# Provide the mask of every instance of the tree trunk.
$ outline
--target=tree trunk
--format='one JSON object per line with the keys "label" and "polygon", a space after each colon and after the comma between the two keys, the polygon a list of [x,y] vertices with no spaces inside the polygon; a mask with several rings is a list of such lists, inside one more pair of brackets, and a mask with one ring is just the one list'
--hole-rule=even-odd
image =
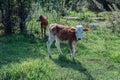
{"label": "tree trunk", "polygon": [[21,18],[19,19],[21,19],[20,24],[20,32],[22,33],[26,33],[26,28],[25,23],[25,19]]}
{"label": "tree trunk", "polygon": [[12,34],[12,30],[11,21],[11,5],[10,0],[8,0],[8,5],[6,11],[5,9],[5,13],[4,17],[5,21],[2,22],[4,22],[5,30],[5,34],[9,35],[7,34]]}
{"label": "tree trunk", "polygon": [[26,15],[25,17],[26,13],[24,5],[25,7],[24,3],[23,5],[24,1],[20,0],[19,11],[20,22],[19,27],[20,25],[20,32],[22,33],[26,33],[26,28],[25,23]]}

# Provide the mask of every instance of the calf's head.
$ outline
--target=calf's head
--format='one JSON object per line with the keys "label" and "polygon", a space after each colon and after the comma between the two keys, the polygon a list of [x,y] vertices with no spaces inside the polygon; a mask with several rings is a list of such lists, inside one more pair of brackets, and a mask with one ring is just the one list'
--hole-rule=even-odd
{"label": "calf's head", "polygon": [[41,21],[42,15],[40,15],[36,21],[38,22]]}
{"label": "calf's head", "polygon": [[77,40],[81,40],[82,38],[82,34],[85,30],[85,32],[88,31],[88,28],[83,28],[83,26],[81,25],[77,25],[75,29]]}

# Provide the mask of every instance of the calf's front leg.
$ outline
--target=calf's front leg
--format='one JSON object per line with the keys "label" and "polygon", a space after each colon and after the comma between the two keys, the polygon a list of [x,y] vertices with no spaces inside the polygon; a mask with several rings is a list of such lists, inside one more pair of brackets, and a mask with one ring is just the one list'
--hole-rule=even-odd
{"label": "calf's front leg", "polygon": [[70,48],[71,56],[74,60],[75,49],[75,46],[73,45],[73,41],[69,40],[68,43]]}

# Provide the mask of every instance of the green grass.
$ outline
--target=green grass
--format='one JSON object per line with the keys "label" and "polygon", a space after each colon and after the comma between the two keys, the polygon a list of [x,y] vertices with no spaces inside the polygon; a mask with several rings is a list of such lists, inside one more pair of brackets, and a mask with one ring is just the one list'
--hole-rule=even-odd
{"label": "green grass", "polygon": [[[120,80],[120,36],[116,34],[111,33],[110,29],[104,28],[106,27],[98,28],[95,30],[90,29],[88,33],[83,33],[83,38],[81,41],[77,42],[78,48],[78,49],[75,55],[75,61],[72,60],[70,56],[70,52],[67,44],[61,44],[61,48],[64,54],[62,56],[58,54],[57,48],[56,48],[54,44],[53,44],[51,48],[52,56],[51,60],[48,56],[47,49],[46,45],[47,39],[41,40],[40,37],[40,30],[39,23],[35,22],[38,15],[37,15],[39,11],[37,9],[35,13],[31,15],[34,18],[26,23],[28,32],[28,35],[25,36],[21,35],[16,35],[6,36],[0,37],[0,80]],[[49,20],[49,24],[52,23],[58,23],[73,26],[80,23],[84,24],[83,26],[87,25],[87,22],[81,21],[65,20],[58,16],[55,12],[47,14],[47,13],[40,12],[40,14],[43,14],[47,16]],[[71,12],[70,15],[75,16],[79,16],[84,17],[80,14],[78,14],[74,12]],[[87,14],[85,10],[85,16],[89,16],[89,13],[92,14],[91,12],[87,12]],[[49,34],[48,30],[47,29],[47,34]]]}
{"label": "green grass", "polygon": [[0,80],[119,80],[120,78],[120,54],[119,50],[120,46],[120,40],[119,36],[109,33],[109,29],[103,28],[99,28],[96,30],[91,30],[88,32],[83,34],[84,36],[83,40],[79,41],[78,44],[78,49],[75,55],[75,62],[71,59],[68,46],[66,44],[62,44],[61,47],[64,54],[63,56],[59,56],[59,55],[56,48],[54,44],[53,44],[51,49],[52,51],[52,59],[49,58],[47,52],[46,44],[47,38],[46,40],[42,40],[36,39],[33,41],[27,37],[25,37],[22,35],[16,35],[1,37],[0,40]]}

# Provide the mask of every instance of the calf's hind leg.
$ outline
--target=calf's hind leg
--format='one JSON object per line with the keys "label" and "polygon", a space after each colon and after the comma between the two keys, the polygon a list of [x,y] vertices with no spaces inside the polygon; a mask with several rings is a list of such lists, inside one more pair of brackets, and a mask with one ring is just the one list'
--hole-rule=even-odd
{"label": "calf's hind leg", "polygon": [[48,26],[44,25],[43,26],[43,36],[45,39],[46,35],[46,27]]}
{"label": "calf's hind leg", "polygon": [[41,36],[43,39],[43,27],[41,27]]}

